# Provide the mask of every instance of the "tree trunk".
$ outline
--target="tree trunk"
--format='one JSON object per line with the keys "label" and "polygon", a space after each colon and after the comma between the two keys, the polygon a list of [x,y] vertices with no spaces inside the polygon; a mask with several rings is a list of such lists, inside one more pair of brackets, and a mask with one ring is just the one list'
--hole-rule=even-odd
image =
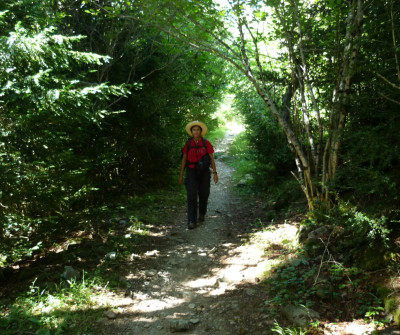
{"label": "tree trunk", "polygon": [[354,67],[357,57],[360,45],[363,17],[363,0],[355,0],[350,7],[347,19],[345,46],[342,65],[332,100],[332,108],[330,120],[329,136],[325,146],[323,161],[323,168],[322,183],[324,190],[322,201],[330,201],[329,183],[334,179],[338,168],[339,160],[339,152],[342,140],[342,136],[345,126],[350,94],[351,79],[353,75]]}

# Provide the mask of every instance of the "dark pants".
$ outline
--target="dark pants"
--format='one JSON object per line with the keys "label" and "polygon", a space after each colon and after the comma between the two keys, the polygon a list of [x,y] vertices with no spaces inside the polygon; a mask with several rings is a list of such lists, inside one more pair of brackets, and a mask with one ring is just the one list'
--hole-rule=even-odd
{"label": "dark pants", "polygon": [[200,175],[196,174],[196,169],[187,168],[186,171],[185,184],[187,192],[188,216],[188,222],[197,223],[197,196],[199,200],[199,214],[205,215],[207,211],[207,205],[208,199],[210,192],[210,186],[211,174],[209,170],[206,171]]}

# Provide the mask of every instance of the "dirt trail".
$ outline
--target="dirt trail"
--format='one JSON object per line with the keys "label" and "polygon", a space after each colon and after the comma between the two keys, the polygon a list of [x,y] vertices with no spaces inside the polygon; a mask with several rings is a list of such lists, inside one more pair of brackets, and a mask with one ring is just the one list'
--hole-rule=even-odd
{"label": "dirt trail", "polygon": [[[153,237],[157,238],[158,244],[141,255],[133,255],[131,263],[127,265],[129,274],[122,279],[128,286],[125,296],[116,294],[102,295],[96,303],[109,309],[104,318],[98,320],[96,327],[98,334],[120,334],[163,335],[179,332],[194,335],[208,334],[229,335],[244,334],[255,335],[272,334],[271,328],[276,317],[282,321],[280,315],[272,315],[267,302],[272,298],[264,286],[258,284],[265,270],[285,260],[295,257],[296,246],[295,241],[298,223],[288,220],[277,222],[265,229],[255,231],[249,235],[249,228],[261,215],[258,211],[262,206],[251,204],[234,195],[231,179],[233,170],[219,159],[216,160],[220,180],[218,184],[212,184],[206,221],[193,230],[186,230],[186,212],[183,207],[169,226],[167,222],[151,229]],[[350,334],[371,334],[375,327],[371,324],[365,324],[360,319],[352,322],[344,322],[326,323],[323,333],[333,335]],[[217,156],[223,156],[237,133],[233,131],[227,134],[223,140],[214,144]]]}
{"label": "dirt trail", "polygon": [[[265,295],[254,286],[265,268],[267,260],[263,256],[264,250],[254,245],[244,245],[240,238],[240,199],[232,195],[231,182],[232,169],[217,159],[217,167],[219,174],[219,184],[212,184],[206,221],[193,230],[186,230],[186,213],[182,211],[176,218],[173,226],[165,230],[160,238],[164,240],[163,246],[139,256],[133,260],[130,276],[125,277],[131,287],[125,298],[115,295],[103,300],[98,304],[107,305],[117,314],[98,321],[99,334],[136,334],[163,335],[182,330],[187,334],[267,334],[267,326],[271,324],[265,309]],[[215,144],[217,157],[225,152],[236,134],[230,131],[221,142]]]}

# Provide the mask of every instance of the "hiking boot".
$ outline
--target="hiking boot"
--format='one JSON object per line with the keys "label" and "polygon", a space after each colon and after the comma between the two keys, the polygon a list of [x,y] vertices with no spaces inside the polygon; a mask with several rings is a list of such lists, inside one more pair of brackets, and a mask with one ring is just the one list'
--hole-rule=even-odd
{"label": "hiking boot", "polygon": [[199,221],[200,222],[204,222],[205,216],[204,214],[199,214],[198,222]]}
{"label": "hiking boot", "polygon": [[195,223],[191,222],[189,222],[188,225],[188,229],[194,229],[195,227]]}

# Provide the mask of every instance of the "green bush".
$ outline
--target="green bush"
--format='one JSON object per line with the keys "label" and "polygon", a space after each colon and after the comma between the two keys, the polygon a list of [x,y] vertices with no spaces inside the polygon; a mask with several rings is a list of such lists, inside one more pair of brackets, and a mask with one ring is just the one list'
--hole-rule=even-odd
{"label": "green bush", "polygon": [[[306,231],[309,232],[321,226],[326,226],[329,232],[323,236],[325,243],[329,243],[328,248],[335,258],[341,255],[348,264],[356,264],[369,270],[381,267],[389,259],[385,256],[391,248],[389,223],[387,218],[383,216],[374,217],[363,212],[348,203],[341,202],[335,208],[319,207],[309,214],[308,218],[302,221],[302,225],[306,227]],[[315,244],[310,242],[304,245],[306,251],[311,252]],[[317,241],[321,248],[324,248],[323,244]],[[375,253],[378,248],[380,253]]]}

